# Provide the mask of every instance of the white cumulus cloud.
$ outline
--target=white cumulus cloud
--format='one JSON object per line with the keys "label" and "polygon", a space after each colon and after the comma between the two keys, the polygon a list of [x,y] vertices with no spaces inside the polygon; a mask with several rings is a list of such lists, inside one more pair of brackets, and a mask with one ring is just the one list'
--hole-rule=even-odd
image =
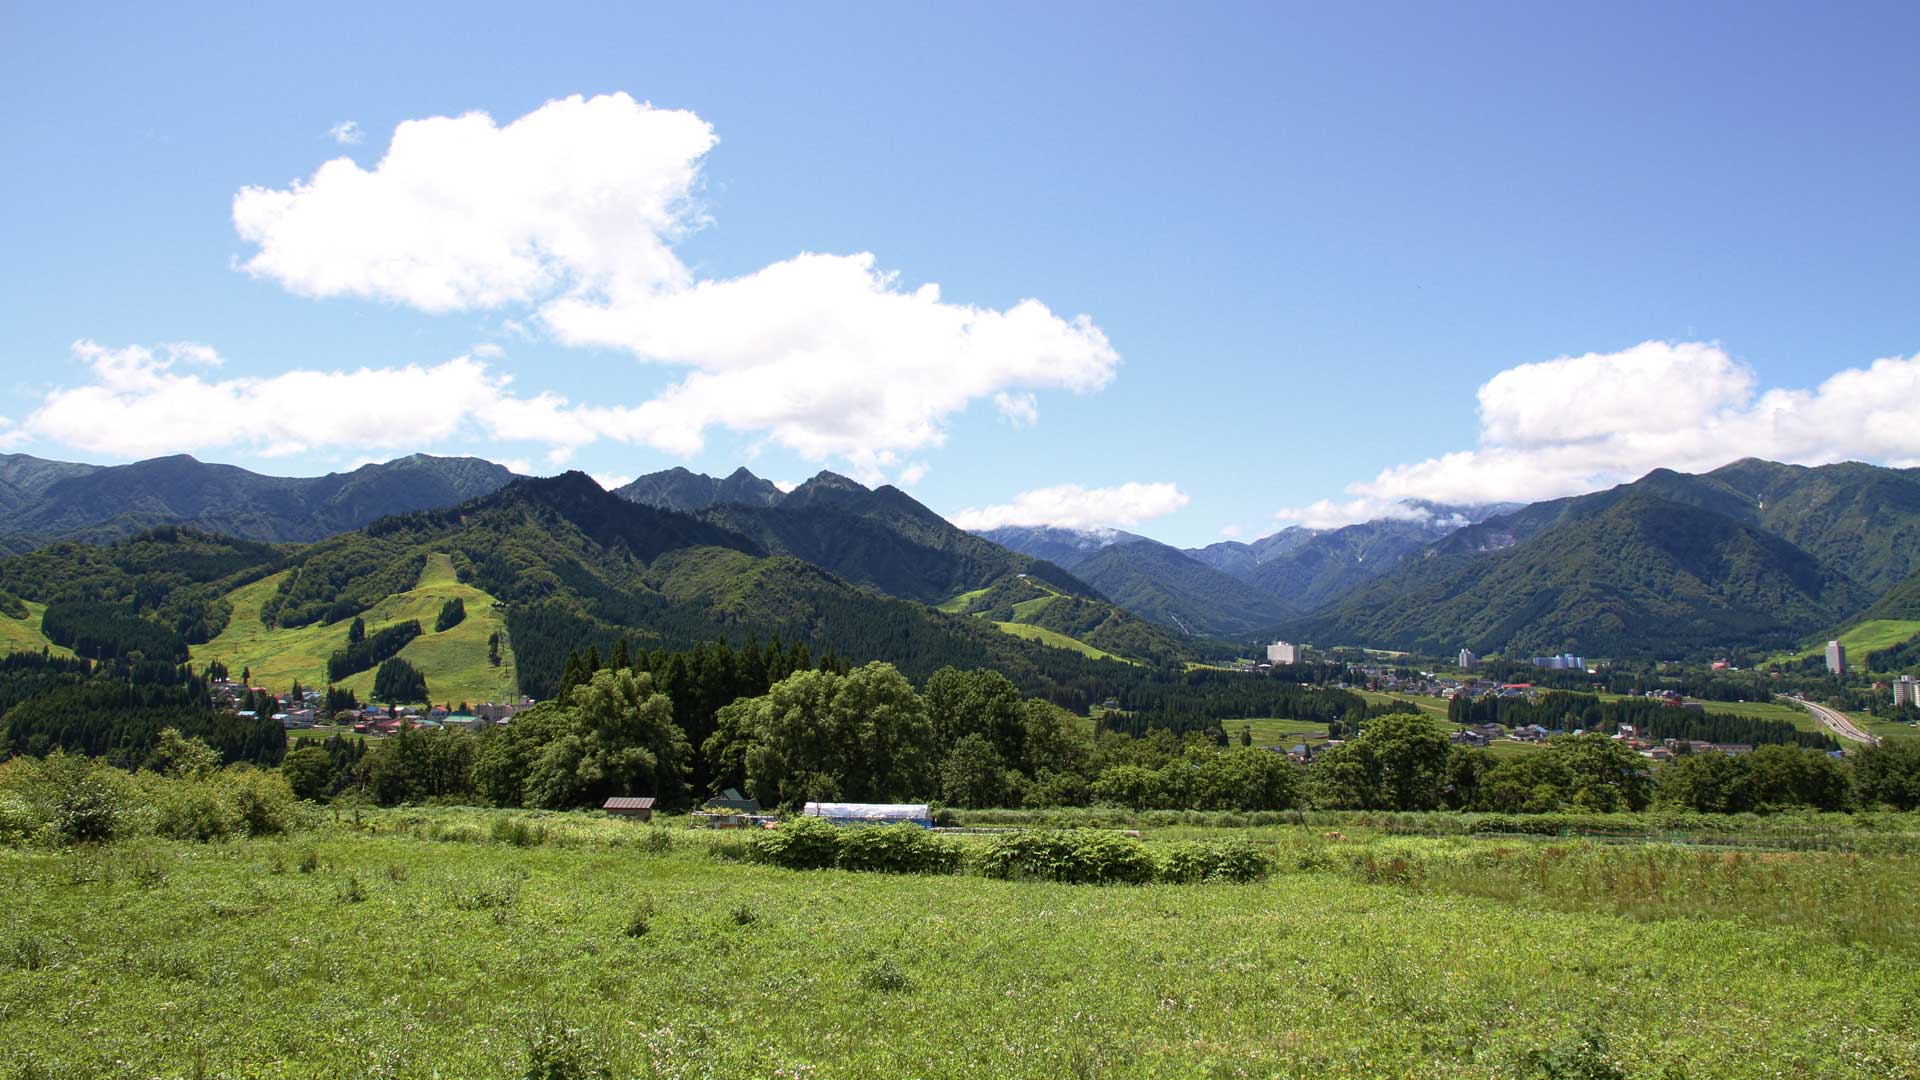
{"label": "white cumulus cloud", "polygon": [[613,475],[598,473],[589,473],[590,477],[603,489],[610,492],[631,483],[635,478],[630,475]]}
{"label": "white cumulus cloud", "polygon": [[344,157],[326,162],[309,178],[284,189],[249,186],[235,196],[231,215],[240,237],[260,249],[241,266],[298,294],[318,297],[355,296],[391,301],[430,311],[452,311],[528,301],[564,286],[623,294],[684,282],[686,272],[668,244],[699,219],[689,198],[703,157],[716,141],[710,126],[690,112],[660,109],[617,95],[556,100],[501,128],[483,113],[408,121],[397,126],[386,154],[371,171]]}
{"label": "white cumulus cloud", "polygon": [[1051,526],[1082,529],[1130,526],[1177,511],[1190,500],[1175,484],[1164,482],[1145,483],[1131,482],[1111,487],[1089,488],[1069,483],[1020,493],[1009,503],[963,510],[947,516],[952,523],[963,529],[978,531],[1007,526]]}
{"label": "white cumulus cloud", "polygon": [[[362,296],[435,312],[515,306],[565,345],[619,348],[641,362],[682,370],[676,381],[642,401],[570,408],[547,394],[502,405],[500,422],[507,431],[534,431],[565,417],[575,430],[559,441],[572,448],[603,437],[691,456],[714,429],[760,435],[812,462],[839,457],[863,480],[879,479],[906,454],[943,444],[948,421],[976,400],[988,399],[1017,425],[1037,421],[1036,388],[1092,393],[1112,381],[1120,357],[1089,317],[1061,317],[1033,298],[999,309],[947,302],[933,283],[910,287],[869,253],[802,253],[737,277],[701,279],[680,262],[673,245],[706,220],[697,200],[703,160],[717,139],[710,125],[691,112],[662,109],[618,95],[557,100],[502,126],[481,112],[401,123],[383,159],[370,170],[341,157],[287,188],[248,187],[234,197],[233,222],[242,239],[258,247],[242,268],[305,296]],[[528,325],[507,316],[503,329]]]}
{"label": "white cumulus cloud", "polygon": [[208,347],[186,343],[116,348],[82,340],[72,346],[73,357],[91,376],[84,384],[52,391],[19,427],[29,437],[120,457],[137,457],[240,446],[268,456],[303,452],[317,447],[392,449],[413,448],[450,439],[467,423],[490,415],[504,399],[507,380],[468,356],[438,364],[336,371],[290,371],[266,378],[209,379],[190,367],[217,367],[218,356]]}
{"label": "white cumulus cloud", "polygon": [[1703,472],[1746,456],[1809,465],[1856,459],[1905,466],[1920,463],[1920,424],[1911,420],[1909,403],[1920,399],[1920,355],[1878,359],[1866,367],[1841,370],[1811,389],[1765,389],[1753,367],[1711,343],[1649,341],[1615,353],[1592,353],[1520,365],[1497,374],[1479,388],[1479,446],[1384,469],[1371,480],[1348,485],[1349,501],[1330,500],[1278,513],[1280,519],[1324,526],[1381,516],[1405,498],[1459,504],[1541,500],[1580,493],[1635,479],[1656,468]]}

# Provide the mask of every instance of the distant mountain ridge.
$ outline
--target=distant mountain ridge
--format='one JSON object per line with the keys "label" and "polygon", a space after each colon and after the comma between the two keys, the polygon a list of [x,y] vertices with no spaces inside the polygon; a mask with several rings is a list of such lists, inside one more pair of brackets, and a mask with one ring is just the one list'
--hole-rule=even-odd
{"label": "distant mountain ridge", "polygon": [[664,471],[647,475],[613,490],[613,494],[634,502],[666,509],[690,512],[725,503],[759,506],[779,505],[784,496],[777,486],[741,467],[724,479],[691,472],[681,466]]}
{"label": "distant mountain ridge", "polygon": [[868,488],[847,477],[824,470],[786,494],[742,467],[723,480],[677,469],[642,477],[614,492],[628,501],[677,509],[743,537],[770,554],[790,556],[819,566],[845,579],[899,597],[937,605],[967,591],[984,588],[1009,575],[1030,573],[1070,593],[1104,601],[1100,592],[1054,563],[1009,549],[958,528],[896,487]]}
{"label": "distant mountain ridge", "polygon": [[[503,637],[522,690],[542,699],[556,692],[569,653],[592,645],[610,657],[621,639],[648,648],[690,648],[710,640],[804,642],[817,655],[889,660],[919,680],[945,664],[999,669],[1025,688],[1085,707],[1109,693],[1109,679],[1138,680],[1136,663],[1176,670],[1197,655],[1184,643],[1104,601],[1043,585],[1031,573],[1004,574],[978,598],[1000,591],[978,616],[884,595],[704,518],[616,498],[580,472],[548,478],[519,478],[499,490],[454,506],[398,514],[304,547],[266,545],[177,528],[159,528],[107,547],[66,542],[0,561],[0,589],[36,603],[95,602],[126,606],[200,645],[219,635],[237,618],[257,620],[242,637],[281,634],[345,637],[347,620],[417,586],[430,563],[497,601],[506,631]],[[828,477],[799,501],[892,507],[904,499]],[[446,664],[485,664],[483,640]],[[238,587],[255,591],[250,605],[233,601]],[[1048,611],[1000,611],[1016,604]],[[1094,649],[1124,662],[1097,660]]]}
{"label": "distant mountain ridge", "polygon": [[9,455],[0,458],[0,508],[7,513],[0,548],[22,552],[62,538],[107,543],[158,525],[179,525],[247,540],[274,542],[309,542],[359,528],[388,515],[450,505],[496,491],[514,479],[510,470],[482,459],[417,455],[311,478],[265,476],[236,466],[204,463],[184,454],[116,466],[94,466]]}
{"label": "distant mountain ridge", "polygon": [[1225,541],[1197,549],[1175,549],[1137,535],[1111,529],[1068,529],[1056,527],[1003,527],[980,534],[1017,551],[1055,561],[1137,614],[1187,632],[1237,637],[1264,632],[1288,618],[1319,609],[1394,568],[1402,560],[1466,524],[1515,507],[1509,504],[1473,507],[1409,501],[1409,514],[1325,530],[1293,526],[1249,543]]}
{"label": "distant mountain ridge", "polygon": [[1455,530],[1371,585],[1290,626],[1293,631],[1327,641],[1444,652],[1456,648],[1560,651],[1561,647],[1596,655],[1686,655],[1746,645],[1785,646],[1859,618],[1901,616],[1913,611],[1911,583],[1920,572],[1920,471],[1848,463],[1811,467],[1744,459],[1704,474],[1686,474],[1664,469],[1604,491],[1538,503]]}

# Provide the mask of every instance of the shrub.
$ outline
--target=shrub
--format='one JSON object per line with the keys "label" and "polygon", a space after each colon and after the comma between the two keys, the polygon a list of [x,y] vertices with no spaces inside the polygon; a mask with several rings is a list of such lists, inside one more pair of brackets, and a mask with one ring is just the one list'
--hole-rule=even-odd
{"label": "shrub", "polygon": [[161,781],[150,785],[149,790],[155,812],[155,833],[168,839],[203,842],[225,839],[238,828],[236,817],[216,786],[210,783],[187,781]]}
{"label": "shrub", "polygon": [[754,861],[792,869],[823,869],[837,865],[842,839],[842,831],[822,819],[801,817],[783,823],[777,828],[758,832],[749,843],[749,857]]}
{"label": "shrub", "polygon": [[521,1075],[524,1080],[604,1080],[612,1075],[611,1070],[594,1047],[590,1045],[578,1030],[568,1028],[554,1021],[548,1021],[530,1035],[525,1056],[526,1065]]}
{"label": "shrub", "polygon": [[953,873],[961,864],[962,850],[958,843],[912,824],[898,824],[880,827],[863,827],[846,830],[840,840],[838,865],[846,870],[900,873]]}
{"label": "shrub", "polygon": [[1024,831],[997,836],[982,848],[977,863],[984,876],[1006,879],[1037,878],[1070,883],[1145,883],[1153,880],[1157,869],[1152,855],[1141,841],[1113,833],[1092,831]]}
{"label": "shrub", "polygon": [[284,775],[239,764],[204,779],[162,778],[142,773],[142,787],[153,809],[155,833],[168,839],[208,842],[240,835],[259,837],[290,832],[297,820],[296,801]]}
{"label": "shrub", "polygon": [[1171,844],[1162,852],[1159,864],[1159,880],[1176,883],[1207,881],[1251,882],[1266,878],[1273,871],[1273,860],[1252,843],[1240,838],[1214,841],[1193,841]]}
{"label": "shrub", "polygon": [[10,843],[72,843],[103,842],[134,832],[141,823],[142,800],[129,774],[92,758],[55,751],[43,760],[23,756],[0,766],[0,839]]}
{"label": "shrub", "polygon": [[547,840],[547,830],[544,825],[530,822],[522,818],[499,817],[494,819],[491,828],[492,838],[496,841],[521,847],[538,846]]}
{"label": "shrub", "polygon": [[672,850],[675,841],[671,831],[665,827],[649,825],[643,832],[636,846],[645,853],[664,853]]}
{"label": "shrub", "polygon": [[884,992],[899,992],[911,990],[914,984],[909,976],[891,959],[887,957],[863,969],[859,976],[859,982],[866,989]]}
{"label": "shrub", "polygon": [[627,937],[641,937],[650,932],[652,919],[656,913],[656,904],[651,896],[643,896],[630,914],[623,931]]}
{"label": "shrub", "polygon": [[1586,1032],[1567,1036],[1546,1047],[1528,1052],[1522,1060],[1523,1071],[1521,1075],[1529,1080],[1627,1080],[1627,1074],[1610,1055],[1605,1037],[1596,1032]]}
{"label": "shrub", "polygon": [[258,769],[248,765],[236,765],[224,770],[217,780],[226,790],[239,821],[247,835],[254,837],[284,834],[292,830],[297,822],[297,802],[287,778],[282,773]]}

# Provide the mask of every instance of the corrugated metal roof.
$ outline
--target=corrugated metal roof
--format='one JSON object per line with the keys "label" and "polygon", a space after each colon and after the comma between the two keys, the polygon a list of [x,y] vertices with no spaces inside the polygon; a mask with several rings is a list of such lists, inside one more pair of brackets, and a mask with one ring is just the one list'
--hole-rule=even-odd
{"label": "corrugated metal roof", "polygon": [[634,809],[653,809],[656,800],[652,797],[614,797],[606,800],[603,804],[603,809],[611,810]]}

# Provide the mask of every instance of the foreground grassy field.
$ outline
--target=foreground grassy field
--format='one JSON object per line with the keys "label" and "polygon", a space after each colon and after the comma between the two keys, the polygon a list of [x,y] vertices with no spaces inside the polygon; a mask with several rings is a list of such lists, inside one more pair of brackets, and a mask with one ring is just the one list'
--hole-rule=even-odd
{"label": "foreground grassy field", "polygon": [[[714,858],[712,837],[571,815],[540,818],[530,848],[497,841],[503,816],[477,810],[370,816],[371,833],[334,823],[292,838],[203,846],[150,842],[95,851],[0,853],[0,1074],[12,1077],[1162,1077],[1905,1077],[1920,1071],[1920,947],[1915,941],[1912,860],[1811,853],[1771,857],[1503,840],[1294,836],[1274,842],[1283,870],[1263,885],[1099,886],[772,869]],[[1863,922],[1835,917],[1874,904],[1894,906]],[[1776,896],[1748,915],[1738,898]]]}
{"label": "foreground grassy field", "polygon": [[15,652],[40,652],[43,648],[50,649],[54,655],[71,656],[71,650],[51,644],[42,632],[42,622],[46,605],[30,601],[21,601],[27,610],[26,618],[15,619],[0,613],[0,654]]}
{"label": "foreground grassy field", "polygon": [[[415,588],[384,599],[363,615],[369,633],[396,622],[417,618],[425,631],[398,654],[428,674],[428,688],[435,702],[451,703],[513,700],[516,682],[511,650],[505,639],[505,623],[489,593],[458,581],[448,556],[431,555]],[[314,625],[290,629],[268,628],[260,623],[260,609],[279,586],[280,574],[236,590],[231,596],[234,612],[226,629],[213,640],[192,650],[195,663],[221,660],[236,674],[249,667],[257,684],[284,691],[295,678],[310,687],[324,686],[327,656],[345,644],[346,624]],[[431,632],[443,602],[456,597],[464,602],[467,618],[443,634]],[[369,670],[338,683],[368,701],[376,672]],[[488,636],[497,631],[503,636],[502,665],[494,668],[488,661]]]}

